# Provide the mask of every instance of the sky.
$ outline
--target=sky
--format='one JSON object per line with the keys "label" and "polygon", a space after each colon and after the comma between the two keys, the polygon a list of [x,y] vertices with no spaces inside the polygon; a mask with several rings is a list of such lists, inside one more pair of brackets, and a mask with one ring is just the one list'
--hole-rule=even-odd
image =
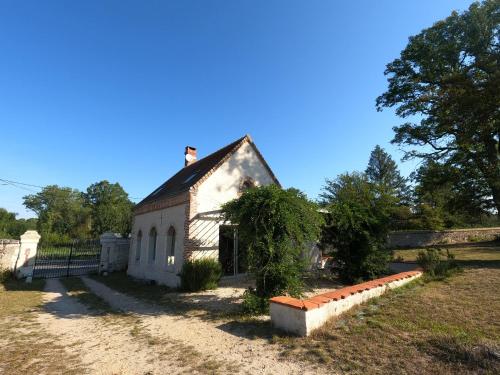
{"label": "sky", "polygon": [[[274,0],[82,1],[32,1],[0,0],[0,178],[40,186],[55,184],[82,190],[100,180],[119,182],[136,203],[183,167],[185,145],[197,147],[199,157],[203,157],[246,134],[250,135],[284,187],[297,187],[315,199],[326,179],[345,172],[365,169],[371,151],[378,143],[396,159],[404,176],[416,169],[417,162],[399,163],[403,152],[389,141],[393,138],[392,127],[404,122],[390,110],[376,112],[375,100],[387,87],[384,66],[398,56],[410,37],[456,10],[464,11],[472,1],[448,0],[310,1]],[[0,181],[0,206],[25,217],[35,216],[23,206],[22,196],[40,191],[38,187],[8,185]]]}

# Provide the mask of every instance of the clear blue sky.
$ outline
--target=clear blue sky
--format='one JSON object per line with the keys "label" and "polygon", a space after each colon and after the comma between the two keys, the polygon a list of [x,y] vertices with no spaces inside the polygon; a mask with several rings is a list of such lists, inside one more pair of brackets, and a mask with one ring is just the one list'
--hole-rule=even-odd
{"label": "clear blue sky", "polygon": [[[345,171],[364,170],[372,147],[379,143],[399,161],[401,153],[390,143],[393,126],[401,122],[389,109],[377,114],[374,99],[386,89],[384,66],[398,56],[410,37],[455,10],[464,10],[472,2],[455,0],[307,1],[205,1],[14,1],[2,0],[0,6],[0,178],[40,185],[54,184],[84,189],[91,183],[104,179],[122,184],[131,197],[143,197],[183,166],[183,149],[186,144],[198,147],[199,155],[206,155],[245,134],[250,134],[284,186],[301,188],[312,198],[316,197],[326,177],[332,178]],[[0,183],[0,205],[22,217],[33,216],[22,206],[22,196],[30,192]],[[400,164],[405,176],[413,170],[415,163]]]}

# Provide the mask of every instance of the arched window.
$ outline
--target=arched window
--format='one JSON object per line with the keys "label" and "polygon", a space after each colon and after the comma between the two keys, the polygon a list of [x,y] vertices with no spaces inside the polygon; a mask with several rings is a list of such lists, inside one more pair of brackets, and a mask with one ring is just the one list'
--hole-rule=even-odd
{"label": "arched window", "polygon": [[136,248],[135,259],[138,263],[140,260],[141,253],[142,239],[142,232],[143,231],[139,230],[136,240]]}
{"label": "arched window", "polygon": [[170,226],[167,233],[166,252],[166,254],[167,264],[170,265],[174,264],[175,256],[175,245],[176,237],[175,239],[176,234],[175,230],[173,226]]}
{"label": "arched window", "polygon": [[155,261],[156,255],[157,232],[154,227],[150,230],[149,239],[149,262],[152,263]]}

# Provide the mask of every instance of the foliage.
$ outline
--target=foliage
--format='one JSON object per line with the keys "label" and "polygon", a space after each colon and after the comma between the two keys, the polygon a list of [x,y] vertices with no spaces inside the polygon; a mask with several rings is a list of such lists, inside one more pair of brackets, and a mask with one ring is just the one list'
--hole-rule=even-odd
{"label": "foliage", "polygon": [[284,190],[277,186],[272,185],[249,189],[244,192],[241,197],[226,204],[222,207],[224,219],[238,226],[240,238],[247,248],[248,266],[249,272],[256,278],[256,296],[266,298],[286,293],[295,296],[300,296],[302,289],[301,275],[304,269],[302,253],[307,244],[318,239],[322,222],[322,217],[318,210],[317,205],[307,199],[306,195],[295,189]]}
{"label": "foliage", "polygon": [[441,249],[437,248],[427,248],[427,249],[419,251],[417,255],[417,263],[421,266],[424,271],[431,279],[436,278],[443,278],[449,276],[453,270],[457,268],[454,255],[450,253],[448,249],[446,251],[446,259],[443,259],[443,254]]}
{"label": "foliage", "polygon": [[85,193],[70,188],[53,185],[44,187],[40,192],[23,197],[25,207],[38,214],[37,229],[44,238],[56,242],[88,237],[97,236],[107,231],[118,232],[125,235],[130,232],[133,204],[128,200],[128,195],[118,183],[112,184],[107,181],[102,181],[90,185]]}
{"label": "foliage", "polygon": [[254,289],[247,289],[243,295],[243,299],[242,308],[244,313],[250,315],[258,315],[267,314],[269,311],[269,305],[268,298],[259,296]]}
{"label": "foliage", "polygon": [[491,219],[492,202],[489,189],[484,180],[473,167],[465,168],[459,168],[451,165],[428,160],[411,177],[416,182],[415,191],[415,208],[417,220],[414,226],[424,229],[439,229],[478,224],[483,224]]}
{"label": "foliage", "polygon": [[24,205],[38,215],[37,230],[44,236],[51,233],[57,236],[68,236],[72,238],[81,238],[86,237],[90,229],[89,210],[83,206],[83,199],[80,192],[70,188],[60,187],[56,185],[51,185],[43,188],[41,192],[23,197]]}
{"label": "foliage", "polygon": [[409,204],[410,198],[409,188],[407,184],[407,178],[402,177],[395,162],[389,154],[382,148],[378,144],[371,153],[367,168],[366,167],[365,174],[370,182],[377,185],[384,193],[395,197],[398,204]]}
{"label": "foliage", "polygon": [[12,271],[8,269],[4,269],[0,267],[0,284],[2,284],[9,280],[13,278],[13,273]]}
{"label": "foliage", "polygon": [[204,259],[189,260],[184,263],[180,273],[181,285],[181,289],[185,291],[193,292],[205,290],[216,289],[222,275],[222,269],[220,263],[216,260],[208,258],[202,258]]}
{"label": "foliage", "polygon": [[[463,13],[454,12],[447,18],[424,30],[419,34],[410,38],[408,44],[399,57],[389,64],[385,72],[388,77],[389,89],[377,99],[377,108],[396,107],[396,113],[403,118],[416,119],[394,128],[395,132],[394,143],[412,147],[406,154],[406,158],[415,157],[440,161],[458,168],[473,168],[488,188],[498,214],[500,214],[500,122],[499,110],[500,96],[500,67],[498,63],[500,52],[500,2],[496,0],[486,0],[481,3],[475,2]],[[411,146],[426,146],[417,150]]]}
{"label": "foliage", "polygon": [[91,225],[92,235],[96,236],[109,231],[126,235],[130,233],[131,227],[133,203],[128,199],[128,195],[120,185],[119,183],[112,184],[105,180],[93,184],[89,186],[83,195],[85,206],[90,207]]}
{"label": "foliage", "polygon": [[0,238],[9,238],[13,239],[18,237],[28,230],[36,229],[37,219],[33,218],[27,219],[17,219],[15,213],[8,212],[5,208],[0,208]]}
{"label": "foliage", "polygon": [[391,257],[391,252],[385,248],[390,222],[390,210],[393,204],[393,198],[378,190],[376,186],[368,181],[366,175],[360,173],[342,174],[335,180],[327,180],[322,194],[328,211],[327,224],[323,230],[322,245],[335,248],[333,256],[338,265],[339,275],[348,282],[354,282],[360,279],[369,279],[374,278],[386,272],[388,263]]}

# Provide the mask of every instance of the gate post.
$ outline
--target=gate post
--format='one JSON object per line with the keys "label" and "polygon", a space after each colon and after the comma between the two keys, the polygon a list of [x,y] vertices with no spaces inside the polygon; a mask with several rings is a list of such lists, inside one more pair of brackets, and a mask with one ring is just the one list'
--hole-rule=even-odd
{"label": "gate post", "polygon": [[99,268],[99,273],[126,270],[128,263],[128,258],[130,243],[130,238],[124,238],[118,234],[110,232],[106,232],[100,236],[101,250],[101,254]]}
{"label": "gate post", "polygon": [[22,278],[26,277],[26,282],[31,282],[32,278],[34,264],[37,251],[37,246],[39,241],[41,237],[35,230],[27,230],[24,234],[20,236],[20,241],[19,252],[15,264],[15,274],[17,278]]}

